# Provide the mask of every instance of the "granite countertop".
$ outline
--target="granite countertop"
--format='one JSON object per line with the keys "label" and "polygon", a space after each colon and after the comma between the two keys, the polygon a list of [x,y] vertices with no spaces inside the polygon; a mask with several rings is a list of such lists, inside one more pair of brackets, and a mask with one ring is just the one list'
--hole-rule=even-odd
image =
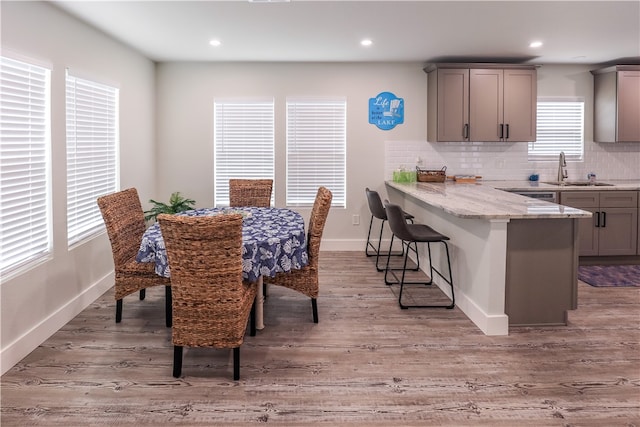
{"label": "granite countertop", "polygon": [[[583,218],[593,216],[590,212],[549,202],[514,194],[501,190],[521,188],[522,182],[514,186],[510,184],[500,189],[488,182],[479,182],[472,184],[461,184],[448,181],[444,183],[429,183],[425,182],[399,183],[388,180],[385,184],[429,205],[439,208],[452,215],[463,218],[496,219],[526,219],[557,218]],[[506,183],[508,181],[494,181],[493,183],[501,182]],[[555,186],[549,186],[551,190]]]}

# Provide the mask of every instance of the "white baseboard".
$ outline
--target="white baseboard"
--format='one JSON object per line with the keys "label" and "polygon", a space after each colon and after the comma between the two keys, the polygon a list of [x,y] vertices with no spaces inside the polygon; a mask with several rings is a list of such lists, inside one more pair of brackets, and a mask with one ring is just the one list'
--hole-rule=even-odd
{"label": "white baseboard", "polygon": [[83,292],[68,302],[62,307],[45,318],[37,325],[27,332],[22,336],[2,349],[0,356],[0,375],[5,373],[76,316],[113,286],[114,280],[113,272],[92,285]]}
{"label": "white baseboard", "polygon": [[508,335],[509,329],[508,317],[506,314],[494,315],[489,315],[486,313],[464,294],[456,289],[456,306],[486,335]]}

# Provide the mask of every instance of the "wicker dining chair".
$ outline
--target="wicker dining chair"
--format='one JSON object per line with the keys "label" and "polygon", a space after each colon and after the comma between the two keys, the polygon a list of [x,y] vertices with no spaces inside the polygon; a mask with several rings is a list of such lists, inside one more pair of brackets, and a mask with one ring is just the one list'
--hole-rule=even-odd
{"label": "wicker dining chair", "polygon": [[275,277],[264,277],[264,282],[289,288],[311,297],[313,319],[314,323],[318,323],[317,299],[319,292],[319,287],[318,264],[322,235],[331,204],[332,198],[332,194],[330,190],[324,187],[319,187],[312,210],[309,223],[307,248],[308,254],[308,265],[300,269],[294,269],[289,272],[277,274]]}
{"label": "wicker dining chair", "polygon": [[170,267],[173,293],[173,318],[172,341],[174,348],[173,377],[181,376],[183,356],[183,347],[200,347],[233,348],[234,380],[239,380],[239,367],[240,347],[243,342],[248,320],[250,316],[250,335],[255,336],[255,309],[256,283],[244,282],[242,278],[242,216],[238,214],[224,214],[213,216],[193,217],[162,214],[158,217]]}
{"label": "wicker dining chair", "polygon": [[152,286],[165,285],[165,298],[166,326],[170,328],[172,324],[170,279],[159,276],[154,272],[154,263],[137,263],[136,258],[146,226],[143,212],[136,188],[130,188],[122,191],[99,197],[97,203],[100,209],[111,245],[113,257],[115,276],[116,323],[120,323],[122,318],[123,298],[130,294],[139,292],[141,301],[145,298],[145,289]]}
{"label": "wicker dining chair", "polygon": [[229,202],[231,207],[270,207],[273,183],[272,179],[229,179]]}
{"label": "wicker dining chair", "polygon": [[[229,179],[229,198],[231,207],[270,207],[271,201],[273,183],[273,179]],[[267,293],[267,284],[263,282],[263,294],[266,299]]]}

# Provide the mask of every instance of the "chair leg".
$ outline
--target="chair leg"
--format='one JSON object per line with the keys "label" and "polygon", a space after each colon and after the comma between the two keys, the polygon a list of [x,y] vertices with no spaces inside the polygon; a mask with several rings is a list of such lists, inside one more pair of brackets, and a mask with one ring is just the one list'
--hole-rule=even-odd
{"label": "chair leg", "polygon": [[166,327],[172,327],[172,291],[171,286],[167,285],[166,287],[165,285],[165,309],[166,323]]}
{"label": "chair leg", "polygon": [[174,354],[173,371],[173,375],[175,378],[179,378],[181,374],[182,367],[183,351],[183,347],[181,346],[174,345]]}
{"label": "chair leg", "polygon": [[[404,243],[401,244],[401,251],[398,253],[393,253],[392,250],[392,243],[394,242],[391,242],[389,248],[389,252],[392,253],[392,256],[398,256],[403,257],[405,254],[405,250]],[[414,251],[416,254],[417,264],[417,268],[416,266],[415,271],[419,271],[419,260],[417,250],[417,245]],[[381,226],[381,233],[379,242],[381,241],[382,235],[382,228],[384,227],[384,223],[385,221],[384,220]],[[414,220],[412,218],[406,219],[413,224]],[[407,243],[407,248],[409,248],[409,246]],[[380,246],[379,244],[378,248],[379,250]],[[382,271],[381,269],[378,271]]]}
{"label": "chair leg", "polygon": [[[389,272],[391,271],[390,267],[389,267],[391,255],[391,254],[390,250],[387,255],[387,261],[385,271],[384,279],[385,283],[387,286],[398,283],[397,281],[393,282],[389,281],[387,277]],[[392,234],[391,240],[390,244],[392,245],[395,237],[396,236]]]}
{"label": "chair leg", "polygon": [[312,305],[313,321],[313,322],[317,324],[318,322],[318,315],[317,304],[317,300],[316,298],[312,298],[311,301]]}
{"label": "chair leg", "polygon": [[368,258],[372,256],[377,254],[375,253],[369,253],[369,247],[370,247],[375,250],[375,248],[371,242],[370,239],[374,217],[372,214],[370,221],[365,250],[365,254]]}
{"label": "chair leg", "polygon": [[263,296],[266,300],[267,296],[268,284],[265,282],[263,282]]}
{"label": "chair leg", "polygon": [[140,300],[144,300],[146,295],[146,289],[141,289],[140,291],[139,298]]}
{"label": "chair leg", "polygon": [[[415,271],[419,271],[420,269],[420,260],[418,250],[417,242],[410,242],[406,243],[406,249],[405,248],[405,244],[403,241],[402,244],[402,253],[398,255],[405,256],[405,251],[411,251],[415,253],[416,259],[416,267],[412,268],[408,270]],[[412,248],[411,243],[415,244]]]}
{"label": "chair leg", "polygon": [[234,350],[233,351],[234,375],[233,376],[234,381],[238,381],[240,377],[240,347],[236,347],[232,349]]}
{"label": "chair leg", "polygon": [[[416,255],[416,262],[417,266],[408,270],[415,271],[419,271],[420,269],[419,259],[418,255],[417,244],[415,244],[415,248],[411,248],[410,243],[412,242],[406,243],[407,247],[405,250],[405,242],[401,240],[402,250],[402,254],[394,254],[391,252],[391,248],[395,239],[395,235],[392,234],[391,238],[389,251],[387,255],[387,261],[386,265],[384,269],[380,269],[379,271],[385,271],[384,281],[387,286],[400,283],[395,274],[394,271],[405,271],[407,268],[393,268],[389,267],[390,261],[391,256],[401,255],[405,257],[405,262],[408,254],[409,250],[413,251]],[[389,271],[396,280],[391,282],[388,278]]]}
{"label": "chair leg", "polygon": [[252,306],[250,314],[250,336],[255,336],[256,334],[256,307],[255,298],[252,304]]}
{"label": "chair leg", "polygon": [[[445,245],[448,265],[449,277],[448,279],[441,274],[432,264],[430,245],[431,242],[427,242],[428,253],[429,257],[430,280],[427,282],[407,282],[404,280],[408,255],[408,250],[404,260],[404,265],[405,269],[403,271],[400,282],[400,288],[398,300],[399,304],[402,309],[415,308],[441,308],[452,309],[455,305],[455,301],[454,290],[452,281],[450,257],[449,255],[448,246],[445,241],[439,241]],[[433,273],[438,274],[450,286],[452,299],[450,304],[446,305],[407,305],[402,302],[403,289],[405,284],[426,285],[433,285]]]}
{"label": "chair leg", "polygon": [[[411,250],[415,253],[416,257],[416,267],[410,270],[415,271],[419,271],[420,269],[420,259],[419,257],[417,243],[414,242],[414,247],[412,250],[410,243],[407,243],[407,246],[406,251]],[[405,249],[404,244],[403,242],[401,254],[397,254],[400,256],[404,256],[405,254]],[[407,221],[408,221],[412,224],[414,224],[414,219],[412,218],[408,218]]]}
{"label": "chair leg", "polygon": [[118,299],[120,300],[116,300],[116,320],[115,318],[116,323],[120,323],[122,319],[123,301],[122,299]]}
{"label": "chair leg", "polygon": [[[380,232],[376,252],[376,268],[378,272],[383,271],[383,269],[379,266],[379,262],[381,245],[381,241],[383,236],[383,232],[385,221],[383,220],[381,224]],[[392,240],[390,244],[389,251],[388,253],[391,254],[391,252],[393,240]]]}
{"label": "chair leg", "polygon": [[[376,256],[376,270],[380,272],[384,271],[386,268],[381,267],[379,263],[380,259],[381,242],[382,240],[385,220],[382,220],[379,235],[378,237],[377,248],[374,244],[370,239],[374,217],[372,215],[370,222],[367,238],[365,253],[367,257]],[[404,256],[404,244],[402,247],[402,251],[399,253],[392,253],[392,248],[393,240],[389,247],[389,252],[393,256]],[[373,249],[371,253],[369,253],[369,248]]]}
{"label": "chair leg", "polygon": [[[452,271],[451,267],[449,251],[447,243],[443,241],[442,243],[444,244],[447,257],[448,265],[448,270],[449,278],[448,282],[443,276],[443,279],[450,285],[451,293],[451,304],[447,308],[451,309],[454,307],[455,303],[454,287],[453,286]],[[438,271],[438,273],[442,278],[442,276]]]}

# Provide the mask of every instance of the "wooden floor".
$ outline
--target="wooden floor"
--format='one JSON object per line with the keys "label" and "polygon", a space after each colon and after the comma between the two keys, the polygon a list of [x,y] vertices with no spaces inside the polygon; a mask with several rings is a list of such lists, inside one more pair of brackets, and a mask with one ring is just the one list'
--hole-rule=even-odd
{"label": "wooden floor", "polygon": [[216,349],[185,349],[182,379],[173,379],[170,331],[164,326],[163,289],[150,289],[144,302],[131,295],[125,299],[123,322],[115,325],[113,291],[109,291],[1,378],[1,426],[53,425],[68,426],[142,424],[157,426],[178,424],[220,426],[266,423],[273,425],[452,426],[640,426],[640,288],[595,288],[579,283],[579,309],[570,313],[568,327],[512,328],[509,336],[487,337],[457,309],[399,309],[392,287],[386,287],[371,260],[356,252],[323,252],[321,258],[321,295],[318,301],[320,324],[312,324],[310,300],[287,289],[272,287],[264,309],[266,328],[253,337],[247,336],[241,350],[241,380],[233,382],[231,351]]}

